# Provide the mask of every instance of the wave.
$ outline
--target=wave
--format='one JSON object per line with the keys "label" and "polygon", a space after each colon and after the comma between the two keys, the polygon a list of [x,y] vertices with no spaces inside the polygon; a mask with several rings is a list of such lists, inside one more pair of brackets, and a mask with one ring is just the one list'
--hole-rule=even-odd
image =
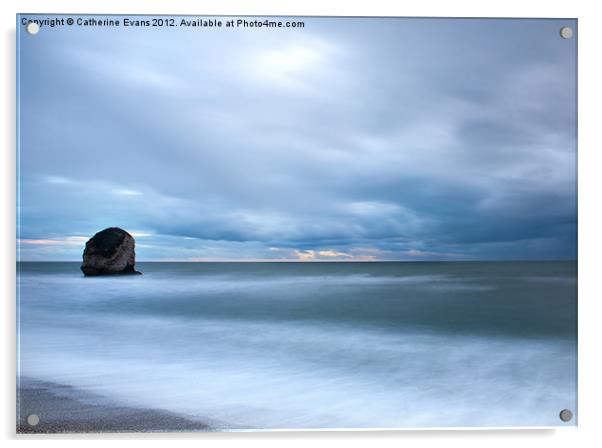
{"label": "wave", "polygon": [[[205,275],[193,277],[187,276],[182,277],[162,275],[153,276],[108,278],[104,277],[88,278],[65,276],[37,278],[35,282],[41,287],[52,287],[61,288],[67,286],[77,288],[83,293],[102,288],[109,297],[112,293],[121,294],[138,291],[142,288],[154,293],[167,292],[171,294],[184,293],[223,293],[241,291],[249,292],[275,289],[288,290],[296,288],[317,289],[332,287],[345,287],[349,288],[362,287],[405,286],[435,291],[489,291],[495,289],[494,285],[483,284],[469,279],[458,278],[448,275],[375,276],[363,274],[353,274],[349,275],[300,275],[254,278],[246,276],[239,277],[231,275]],[[32,281],[25,276],[21,281]]]}
{"label": "wave", "polygon": [[266,324],[224,320],[208,320],[186,324],[178,319],[137,319],[107,320],[102,328],[90,327],[86,333],[61,326],[50,332],[33,331],[25,337],[37,339],[36,352],[22,354],[22,374],[73,385],[136,406],[148,407],[186,414],[203,420],[209,417],[222,428],[290,428],[542,425],[557,424],[557,410],[574,405],[574,371],[567,371],[566,366],[574,364],[573,353],[566,344],[541,340],[517,342],[503,338],[455,337],[426,333],[391,334],[386,331],[324,326],[319,324]]}

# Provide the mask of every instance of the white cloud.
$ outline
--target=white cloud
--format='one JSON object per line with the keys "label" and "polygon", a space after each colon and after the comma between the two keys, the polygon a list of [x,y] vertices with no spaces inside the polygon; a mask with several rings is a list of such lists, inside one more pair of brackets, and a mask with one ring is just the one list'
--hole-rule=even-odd
{"label": "white cloud", "polygon": [[52,184],[62,185],[66,185],[74,183],[71,179],[65,177],[57,176],[44,176],[43,179],[46,182]]}
{"label": "white cloud", "polygon": [[318,256],[322,257],[331,258],[352,258],[352,255],[343,252],[332,250],[322,250],[317,252]]}
{"label": "white cloud", "polygon": [[314,250],[294,250],[293,255],[300,261],[311,261],[315,260],[316,256],[316,254]]}
{"label": "white cloud", "polygon": [[18,243],[26,245],[39,246],[80,246],[89,240],[89,237],[83,236],[66,236],[64,237],[57,237],[45,239],[17,239]]}
{"label": "white cloud", "polygon": [[114,190],[114,193],[121,196],[138,196],[142,195],[142,193],[138,191],[134,190],[126,189],[121,189],[117,190]]}

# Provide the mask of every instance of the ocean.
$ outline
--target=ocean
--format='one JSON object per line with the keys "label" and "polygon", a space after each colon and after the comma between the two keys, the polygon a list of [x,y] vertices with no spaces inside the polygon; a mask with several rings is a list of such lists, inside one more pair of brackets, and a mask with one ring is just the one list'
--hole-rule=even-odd
{"label": "ocean", "polygon": [[[187,263],[137,263],[142,276],[84,278],[77,263],[18,262],[18,376],[74,387],[112,403],[177,413],[219,429],[371,428],[501,426],[553,426],[577,424],[577,262],[555,262]],[[570,409],[576,416],[567,424],[559,419],[561,409]]]}

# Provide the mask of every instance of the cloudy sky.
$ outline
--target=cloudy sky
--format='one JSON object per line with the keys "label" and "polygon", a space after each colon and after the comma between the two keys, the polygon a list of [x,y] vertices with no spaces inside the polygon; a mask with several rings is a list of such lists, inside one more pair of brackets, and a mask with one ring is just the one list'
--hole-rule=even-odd
{"label": "cloudy sky", "polygon": [[576,39],[560,39],[559,28],[577,23],[565,20],[463,20],[306,18],[304,29],[44,28],[33,37],[20,30],[20,131],[19,240],[22,260],[80,260],[84,243],[94,233],[108,226],[121,226],[136,237],[138,260],[413,260],[574,259],[576,255]]}

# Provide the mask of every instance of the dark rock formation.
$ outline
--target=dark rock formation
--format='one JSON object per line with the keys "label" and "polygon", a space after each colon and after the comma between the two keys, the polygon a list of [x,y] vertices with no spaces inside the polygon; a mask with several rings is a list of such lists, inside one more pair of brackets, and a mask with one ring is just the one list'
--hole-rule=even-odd
{"label": "dark rock formation", "polygon": [[142,274],[135,270],[135,240],[129,233],[120,228],[112,227],[103,230],[95,234],[86,244],[83,256],[83,263],[81,267],[82,272],[87,276]]}

